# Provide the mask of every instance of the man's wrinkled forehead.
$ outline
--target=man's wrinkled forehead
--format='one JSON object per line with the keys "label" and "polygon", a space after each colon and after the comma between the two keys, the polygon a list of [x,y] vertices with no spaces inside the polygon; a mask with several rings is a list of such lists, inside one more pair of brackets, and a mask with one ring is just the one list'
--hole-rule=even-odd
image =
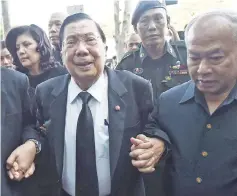
{"label": "man's wrinkled forehead", "polygon": [[2,57],[6,56],[11,55],[7,48],[2,48],[4,49],[0,49],[0,51],[1,57]]}
{"label": "man's wrinkled forehead", "polygon": [[63,22],[66,17],[67,17],[66,14],[62,13],[53,13],[51,16],[49,21],[51,22],[56,21],[58,21]]}
{"label": "man's wrinkled forehead", "polygon": [[163,8],[153,8],[148,10],[147,10],[143,13],[141,15],[138,21],[139,21],[144,18],[149,17],[151,17],[157,15],[164,16],[164,18],[167,14],[166,10]]}
{"label": "man's wrinkled forehead", "polygon": [[219,33],[223,33],[223,30],[227,33],[231,31],[232,33],[234,29],[233,23],[226,18],[222,16],[212,14],[214,15],[205,15],[200,17],[195,20],[189,28],[188,32],[187,33],[187,37],[191,37],[198,34],[203,37],[207,36],[211,34]]}
{"label": "man's wrinkled forehead", "polygon": [[202,41],[204,43],[210,41],[214,41],[218,42],[222,40],[226,42],[233,42],[234,30],[235,32],[233,24],[225,18],[224,17],[216,16],[213,16],[209,17],[204,17],[196,21],[190,28],[188,32],[186,37],[186,41],[187,45],[191,42],[194,43]]}
{"label": "man's wrinkled forehead", "polygon": [[128,42],[141,42],[140,36],[137,34],[134,34],[130,35],[130,36],[128,40]]}
{"label": "man's wrinkled forehead", "polygon": [[83,19],[81,20],[75,21],[67,24],[64,28],[63,39],[64,40],[70,37],[77,37],[94,36],[99,36],[99,33],[95,23],[94,22],[94,21],[87,19]]}

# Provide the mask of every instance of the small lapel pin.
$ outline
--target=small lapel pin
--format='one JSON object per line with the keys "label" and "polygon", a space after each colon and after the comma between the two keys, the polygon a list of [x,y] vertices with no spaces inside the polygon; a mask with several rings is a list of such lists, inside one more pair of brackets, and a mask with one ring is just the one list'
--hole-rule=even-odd
{"label": "small lapel pin", "polygon": [[118,104],[116,107],[115,105],[115,110],[118,111],[120,111],[120,106]]}

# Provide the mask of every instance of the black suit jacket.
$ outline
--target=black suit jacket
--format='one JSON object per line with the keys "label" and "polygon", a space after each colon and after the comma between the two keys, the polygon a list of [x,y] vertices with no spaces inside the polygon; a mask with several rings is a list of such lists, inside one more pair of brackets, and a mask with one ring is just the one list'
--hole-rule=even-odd
{"label": "black suit jacket", "polygon": [[[145,196],[143,181],[141,175],[137,169],[132,166],[129,154],[131,145],[130,138],[135,137],[142,132],[144,126],[147,122],[148,115],[151,111],[153,107],[152,96],[152,89],[149,82],[133,74],[126,71],[117,71],[107,68],[108,80],[109,123],[110,158],[111,186],[111,195],[116,196]],[[70,75],[64,75],[47,81],[39,85],[36,90],[36,98],[38,109],[38,120],[40,124],[48,122],[47,139],[49,144],[50,154],[46,160],[49,161],[55,165],[55,173],[51,168],[51,176],[47,175],[48,182],[44,181],[44,188],[47,183],[51,183],[51,188],[55,185],[54,195],[58,195],[60,194],[64,152],[64,144],[65,120],[67,97],[67,92],[68,82],[70,79]],[[114,107],[118,105],[121,107],[120,111],[116,111]]]}
{"label": "black suit jacket", "polygon": [[29,97],[28,92],[29,84],[27,76],[16,71],[11,70],[1,67],[1,195],[8,196],[18,196],[23,195],[23,186],[24,182],[16,182],[9,180],[6,170],[6,161],[10,154],[20,145],[24,142],[29,139],[34,139],[39,140],[39,136],[36,131],[32,128],[32,124],[35,124],[34,119],[31,114],[29,101]]}

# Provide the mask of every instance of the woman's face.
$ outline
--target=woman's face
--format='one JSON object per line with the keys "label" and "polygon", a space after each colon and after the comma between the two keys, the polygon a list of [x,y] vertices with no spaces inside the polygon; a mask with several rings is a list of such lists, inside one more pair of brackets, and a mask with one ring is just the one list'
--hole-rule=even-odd
{"label": "woman's face", "polygon": [[37,51],[37,43],[30,34],[24,33],[26,34],[19,35],[16,40],[16,49],[18,58],[21,63],[25,68],[29,69],[35,66],[39,66],[40,62],[40,56],[41,56],[39,51]]}

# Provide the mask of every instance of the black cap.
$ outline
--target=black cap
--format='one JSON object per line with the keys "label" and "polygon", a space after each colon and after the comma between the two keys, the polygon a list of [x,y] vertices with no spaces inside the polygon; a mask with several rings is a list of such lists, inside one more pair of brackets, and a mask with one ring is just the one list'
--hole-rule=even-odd
{"label": "black cap", "polygon": [[166,7],[165,0],[140,0],[136,7],[132,17],[132,24],[133,26],[136,25],[139,19],[144,12],[151,9],[156,8],[164,8],[166,11]]}

